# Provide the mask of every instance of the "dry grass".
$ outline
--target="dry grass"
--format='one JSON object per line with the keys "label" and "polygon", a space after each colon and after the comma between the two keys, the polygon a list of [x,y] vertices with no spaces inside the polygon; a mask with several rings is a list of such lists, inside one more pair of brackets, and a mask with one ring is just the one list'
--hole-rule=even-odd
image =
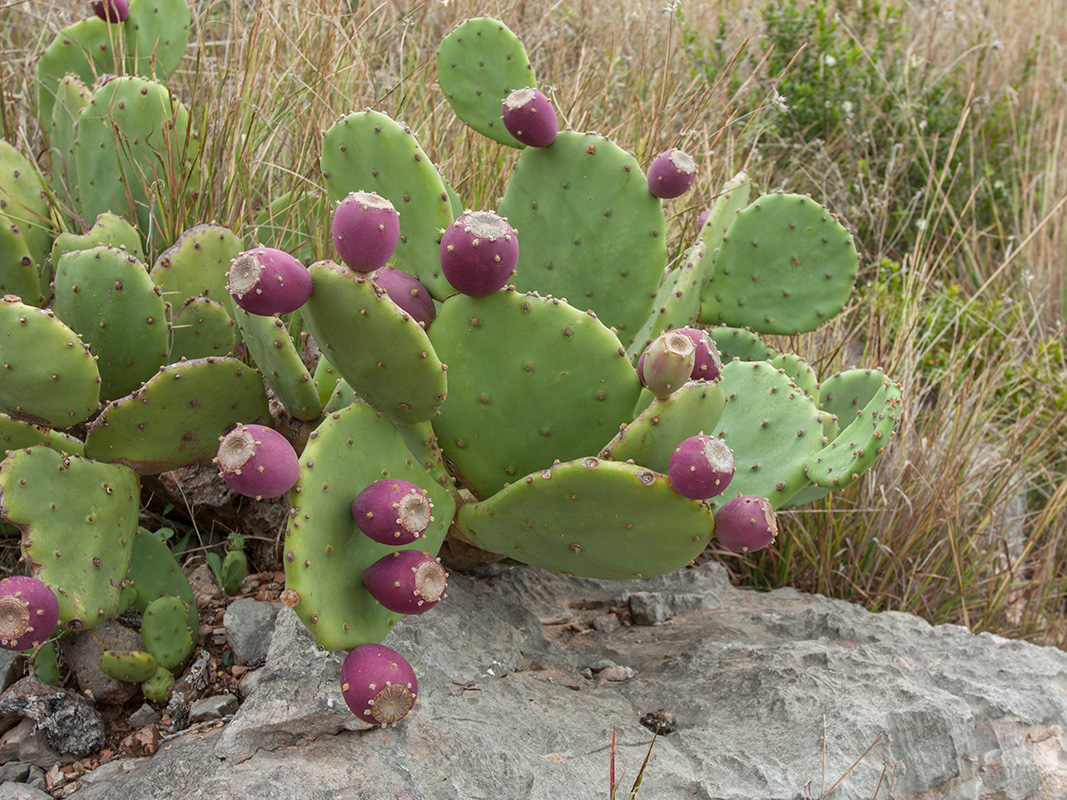
{"label": "dry grass", "polygon": [[[174,227],[211,219],[247,232],[262,209],[285,192],[313,195],[320,186],[317,158],[322,131],[343,114],[369,106],[406,121],[468,207],[492,207],[501,196],[516,154],[481,138],[456,119],[433,81],[435,44],[469,15],[497,16],[520,35],[566,126],[608,134],[643,161],[668,146],[683,146],[702,162],[702,171],[691,207],[671,205],[674,250],[692,237],[696,213],[728,176],[745,167],[761,188],[809,191],[861,231],[868,287],[827,331],[780,343],[808,356],[823,375],[857,361],[879,365],[904,384],[905,423],[883,461],[859,484],[809,508],[783,514],[784,534],[773,551],[748,561],[725,557],[737,577],[768,586],[788,584],[866,603],[1062,645],[1067,566],[1067,438],[1063,328],[1067,303],[1067,156],[1064,145],[1067,122],[1067,13],[1039,0],[1004,5],[939,0],[900,7],[903,78],[890,76],[886,61],[865,33],[854,32],[875,83],[869,106],[827,136],[812,139],[783,133],[772,101],[779,81],[762,67],[763,4],[742,0],[683,3],[684,24],[727,54],[721,72],[708,77],[683,39],[683,22],[658,3],[619,0],[444,2],[281,0],[251,5],[213,0],[196,4],[196,41],[171,83],[191,106],[203,142],[198,163],[204,179],[195,203],[173,203]],[[1,7],[0,122],[4,136],[32,154],[39,150],[30,80],[37,53],[60,26],[81,16],[83,3],[14,3]],[[920,109],[923,89],[951,77],[960,91],[959,124],[937,137],[927,135]],[[325,255],[326,206],[310,201],[283,219],[313,258]],[[900,279],[890,284],[886,257],[903,265]]]}

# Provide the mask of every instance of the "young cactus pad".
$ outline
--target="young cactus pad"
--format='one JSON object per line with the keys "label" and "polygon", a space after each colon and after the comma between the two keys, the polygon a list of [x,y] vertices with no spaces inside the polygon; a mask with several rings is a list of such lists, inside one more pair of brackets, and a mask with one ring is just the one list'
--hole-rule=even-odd
{"label": "young cactus pad", "polygon": [[65,456],[43,445],[13,452],[0,463],[0,514],[22,530],[22,551],[34,574],[49,584],[58,597],[60,621],[74,630],[88,628],[113,616],[118,610],[121,584],[128,571],[138,517],[140,488],[136,475],[125,466],[103,464],[76,456]]}
{"label": "young cactus pad", "polygon": [[41,293],[41,285],[38,267],[31,256],[21,229],[0,212],[0,296],[7,295],[16,296],[34,306],[42,305],[44,299]]}
{"label": "young cactus pad", "polygon": [[814,330],[842,310],[850,297],[859,264],[859,258],[851,235],[831,214],[809,197],[789,194],[764,195],[735,216],[715,253],[710,278],[701,295],[700,321],[731,326],[747,326],[760,333],[795,334]]}
{"label": "young cactus pad", "polygon": [[318,644],[329,650],[350,649],[364,643],[381,641],[397,617],[378,604],[358,579],[366,569],[395,548],[373,541],[356,530],[350,505],[360,489],[384,477],[404,479],[427,491],[434,508],[434,519],[418,542],[419,550],[435,554],[440,547],[456,509],[451,493],[432,478],[408,449],[395,426],[371,406],[358,402],[328,416],[312,434],[301,456],[301,475],[291,494],[292,507],[284,544],[287,598]]}
{"label": "young cactus pad", "polygon": [[443,300],[452,290],[441,272],[439,254],[439,232],[452,222],[453,216],[446,187],[436,168],[421,148],[410,130],[380,112],[364,111],[345,116],[324,133],[321,163],[326,189],[332,202],[339,202],[351,192],[360,191],[374,192],[392,203],[399,214],[400,239],[390,263],[418,278],[436,299]]}
{"label": "young cactus pad", "polygon": [[559,459],[566,460],[597,452],[623,423],[630,421],[641,385],[616,336],[593,315],[574,308],[562,301],[507,290],[480,299],[457,295],[445,302],[429,333],[435,349],[448,366],[449,383],[464,388],[451,395],[431,424],[456,471],[479,497],[486,498],[507,484]]}
{"label": "young cactus pad", "polygon": [[475,130],[503,144],[518,148],[523,145],[505,128],[502,117],[502,102],[514,90],[535,85],[534,73],[522,43],[504,23],[487,16],[465,21],[441,41],[437,56],[437,77],[441,88],[457,116]]}
{"label": "young cactus pad", "polygon": [[38,266],[42,265],[51,247],[53,233],[50,209],[38,171],[25,157],[6,141],[0,140],[0,210],[21,232],[30,256]]}
{"label": "young cactus pad", "polygon": [[574,575],[610,579],[630,579],[664,574],[685,567],[706,547],[715,527],[709,507],[683,497],[669,487],[666,477],[636,465],[587,457],[559,464],[523,477],[484,502],[462,506],[456,519],[466,539],[481,548],[536,566]]}
{"label": "young cactus pad", "polygon": [[652,301],[667,261],[664,212],[660,201],[649,193],[645,178],[635,158],[604,137],[561,130],[551,148],[526,148],[520,157],[498,210],[518,232],[522,243],[515,279],[516,288],[567,299],[574,307],[593,310],[606,325],[616,327],[626,343],[640,330],[652,311]]}
{"label": "young cactus pad", "polygon": [[445,370],[423,328],[369,279],[332,262],[324,261],[312,265],[310,269],[314,290],[301,312],[312,335],[333,367],[362,397],[393,419],[407,424],[429,420],[445,400],[447,385]]}

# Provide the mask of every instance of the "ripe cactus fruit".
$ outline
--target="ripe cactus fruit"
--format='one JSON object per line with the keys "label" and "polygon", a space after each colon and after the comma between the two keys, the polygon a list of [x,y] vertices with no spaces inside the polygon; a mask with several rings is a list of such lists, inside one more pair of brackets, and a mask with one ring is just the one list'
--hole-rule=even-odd
{"label": "ripe cactus fruit", "polygon": [[417,699],[418,687],[414,669],[399,653],[383,645],[369,643],[358,646],[349,653],[342,666],[340,676],[342,692],[345,700],[352,712],[371,725],[395,725],[408,714]]}
{"label": "ripe cactus fruit", "polygon": [[434,319],[437,313],[432,298],[424,285],[414,276],[402,270],[389,266],[385,266],[374,272],[372,279],[375,284],[385,291],[389,298],[416,321],[428,326]]}
{"label": "ripe cactus fruit", "polygon": [[540,91],[532,87],[523,87],[512,92],[503,100],[502,113],[504,125],[508,132],[524,145],[535,147],[544,147],[550,145],[555,140],[558,130],[558,121],[557,116],[548,98]]}
{"label": "ripe cactus fruit", "polygon": [[695,347],[695,359],[693,369],[690,376],[690,380],[715,381],[719,379],[723,365],[719,351],[714,341],[706,331],[699,329],[686,327],[677,330],[678,334],[683,334],[691,339]]}
{"label": "ripe cactus fruit", "polygon": [[688,381],[695,368],[696,358],[696,346],[694,340],[687,335],[676,331],[668,331],[658,337],[649,345],[638,361],[638,372],[643,384],[660,400],[666,399]]}
{"label": "ripe cactus fruit", "polygon": [[735,498],[723,505],[715,514],[715,527],[718,540],[725,548],[743,553],[752,552],[765,548],[773,542],[777,534],[777,527],[775,515],[770,503],[766,498],[748,495],[744,495]]}
{"label": "ripe cactus fruit", "polygon": [[96,16],[105,21],[112,24],[124,22],[129,15],[129,6],[127,0],[92,0],[91,7]]}
{"label": "ripe cactus fruit", "polygon": [[447,590],[447,574],[437,558],[425,552],[408,549],[395,551],[376,561],[363,573],[363,583],[374,598],[388,610],[403,614],[422,614],[437,604]]}
{"label": "ripe cactus fruit", "polygon": [[353,270],[360,272],[371,272],[385,265],[394,252],[399,241],[399,215],[390,201],[373,192],[360,191],[349,193],[338,205],[334,213],[332,224],[332,237],[335,248],[342,261]]}
{"label": "ripe cactus fruit", "polygon": [[389,545],[405,545],[413,542],[423,535],[432,520],[432,505],[425,490],[408,481],[400,479],[384,479],[373,482],[363,489],[352,503],[352,515],[358,528],[374,541]]}
{"label": "ripe cactus fruit", "polygon": [[246,251],[233,260],[227,275],[227,288],[237,305],[251,313],[267,316],[292,312],[304,305],[312,293],[312,281],[307,269],[291,255],[280,250],[264,247]]}
{"label": "ripe cactus fruit", "polygon": [[689,190],[696,177],[697,166],[692,157],[680,150],[672,148],[659,155],[653,162],[648,171],[647,177],[649,190],[653,195],[662,199],[670,199],[680,196]]}
{"label": "ripe cactus fruit", "polygon": [[35,578],[20,576],[12,576],[0,580],[0,646],[7,650],[24,651],[36,646],[48,638],[58,623],[58,600],[45,583]]}
{"label": "ripe cactus fruit", "polygon": [[720,439],[703,434],[698,434],[685,440],[678,445],[670,457],[668,475],[672,488],[687,498],[700,500],[717,496],[727,488],[734,475],[734,454],[727,444]]}
{"label": "ripe cactus fruit", "polygon": [[272,429],[262,425],[251,424],[239,426],[222,438],[215,461],[220,470],[220,474],[234,490],[243,495],[259,499],[279,497],[289,491],[295,483],[299,474],[298,457],[293,447],[285,437]]}
{"label": "ripe cactus fruit", "polygon": [[473,211],[462,215],[442,234],[440,250],[442,271],[449,283],[461,293],[475,297],[487,296],[502,288],[514,271],[519,255],[518,235],[506,219],[488,211]]}

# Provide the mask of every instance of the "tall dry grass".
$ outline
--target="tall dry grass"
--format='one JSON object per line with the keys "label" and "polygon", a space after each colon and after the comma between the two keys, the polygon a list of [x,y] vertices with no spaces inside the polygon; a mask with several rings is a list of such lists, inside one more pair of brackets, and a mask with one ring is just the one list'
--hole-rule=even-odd
{"label": "tall dry grass", "polygon": [[[669,145],[687,148],[703,165],[695,192],[668,207],[675,252],[694,236],[696,214],[729,176],[745,168],[762,190],[808,191],[863,234],[858,243],[867,263],[855,300],[844,315],[817,334],[776,342],[805,355],[823,375],[856,363],[877,364],[904,384],[905,422],[883,460],[858,484],[808,508],[782,512],[783,535],[772,551],[752,559],[721,556],[738,579],[769,587],[788,584],[865,603],[1062,645],[1067,577],[1067,483],[1063,327],[1067,305],[1067,156],[1063,145],[1067,112],[1067,13],[1043,0],[1004,4],[940,0],[892,6],[900,11],[902,76],[894,74],[866,32],[851,30],[843,8],[841,33],[861,45],[872,80],[869,105],[823,137],[805,138],[779,124],[791,97],[775,100],[781,77],[767,71],[765,2],[683,0],[680,9],[637,0],[503,0],[440,2],[282,0],[254,3],[203,0],[195,4],[195,40],[171,84],[190,106],[199,133],[201,186],[195,198],[171,204],[171,227],[212,219],[250,234],[272,201],[280,208],[271,224],[286,229],[307,258],[326,257],[328,207],[314,198],[321,184],[317,160],[323,130],[344,114],[369,106],[406,121],[468,207],[494,207],[518,153],[489,142],[455,118],[434,81],[435,46],[450,29],[469,16],[496,16],[519,34],[565,126],[609,135],[644,161]],[[85,14],[82,2],[0,5],[0,131],[29,154],[40,153],[31,86],[36,56],[58,28]],[[933,137],[925,126],[923,90],[951,78],[961,95],[958,125]],[[725,54],[715,73],[701,70],[694,41]]]}

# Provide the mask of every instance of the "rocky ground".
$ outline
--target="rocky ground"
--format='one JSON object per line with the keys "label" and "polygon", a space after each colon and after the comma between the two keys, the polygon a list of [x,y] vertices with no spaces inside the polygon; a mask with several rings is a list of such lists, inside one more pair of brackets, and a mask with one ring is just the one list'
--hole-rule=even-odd
{"label": "rocky ground", "polygon": [[[787,590],[765,593],[731,588],[722,567],[710,563],[661,578],[629,583],[574,579],[525,567],[495,565],[452,577],[448,599],[426,617],[402,621],[386,640],[419,669],[420,703],[395,729],[367,729],[345,708],[338,683],[341,656],[318,651],[294,613],[277,603],[281,577],[267,573],[247,578],[245,597],[234,600],[198,586],[202,623],[198,653],[167,707],[145,706],[137,696],[109,705],[101,703],[104,744],[92,755],[56,752],[78,740],[43,719],[82,719],[66,707],[79,699],[25,701],[36,687],[14,684],[0,699],[7,730],[0,742],[0,797],[143,798],[516,798],[607,797],[613,730],[616,737],[616,777],[628,789],[659,728],[639,796],[651,798],[777,799],[828,798],[1057,798],[1067,796],[1067,654],[895,613],[872,614],[846,603]],[[17,664],[5,668],[5,685],[17,676]]]}

